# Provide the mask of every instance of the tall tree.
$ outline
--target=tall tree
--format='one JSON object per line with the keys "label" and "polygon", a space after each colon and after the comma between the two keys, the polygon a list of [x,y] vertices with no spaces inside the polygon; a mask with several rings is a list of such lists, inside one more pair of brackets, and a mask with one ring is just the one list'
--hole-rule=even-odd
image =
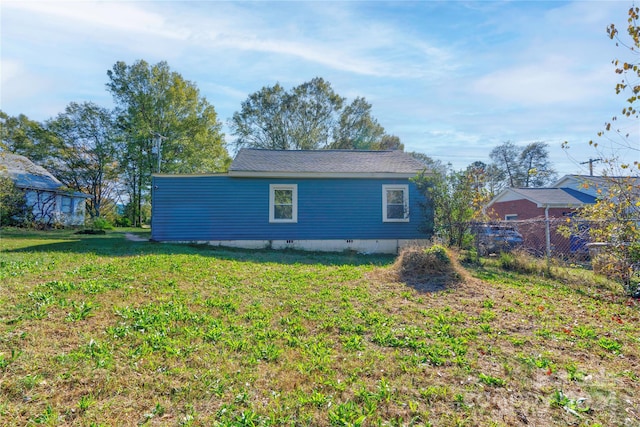
{"label": "tall tree", "polygon": [[47,122],[47,128],[55,138],[54,149],[49,160],[46,164],[49,170],[68,187],[87,193],[91,196],[87,204],[87,210],[91,218],[103,217],[103,209],[106,202],[115,200],[118,183],[119,165],[117,159],[121,147],[118,133],[110,111],[91,102],[79,103],[70,103],[65,110],[54,119]]}
{"label": "tall tree", "polygon": [[248,147],[268,149],[289,149],[291,143],[288,136],[289,120],[286,107],[289,96],[281,85],[277,84],[272,87],[264,87],[259,91],[252,94],[241,104],[241,112],[235,112],[230,125],[233,133],[236,137],[235,143],[236,147]]}
{"label": "tall tree", "polygon": [[336,113],[342,109],[344,99],[335,93],[329,83],[317,77],[294,88],[285,105],[289,118],[290,146],[295,149],[310,149],[325,148],[331,144],[333,137],[332,132],[336,124]]}
{"label": "tall tree", "polygon": [[417,160],[421,162],[431,171],[441,174],[445,175],[452,165],[447,165],[443,164],[440,160],[436,160],[429,156],[423,153],[419,152],[408,152],[407,154]]}
{"label": "tall tree", "polygon": [[[349,149],[364,149],[377,148],[385,145],[401,145],[398,137],[385,136],[384,129],[371,114],[371,110],[372,106],[363,97],[357,97],[353,102],[345,107],[340,114],[339,122],[335,134],[334,140],[329,146],[330,148]],[[398,141],[391,141],[395,137]]]}
{"label": "tall tree", "polygon": [[15,117],[10,116],[0,110],[0,148],[16,154],[19,154],[27,157],[34,162],[39,162],[46,158],[49,154],[50,148],[47,144],[46,132],[40,122],[34,121],[22,114]]}
{"label": "tall tree", "polygon": [[266,87],[250,95],[241,105],[241,111],[235,112],[229,124],[235,138],[234,144],[238,148],[244,147],[278,149],[401,149],[402,145],[397,137],[385,134],[384,129],[371,114],[371,106],[363,97],[358,97],[348,105],[346,99],[336,94],[329,83],[321,78],[317,77],[288,91],[278,84]]}
{"label": "tall tree", "polygon": [[493,161],[493,170],[491,170],[492,178],[497,185],[496,191],[500,191],[503,187],[529,187],[542,186],[546,185],[555,179],[556,173],[553,168],[549,159],[548,146],[545,142],[534,142],[522,147],[517,146],[513,142],[507,141],[495,147],[490,153],[490,157]]}
{"label": "tall tree", "polygon": [[215,109],[200,93],[196,85],[186,80],[179,73],[171,71],[166,61],[151,65],[142,59],[129,66],[120,60],[107,73],[109,80],[106,87],[111,93],[116,105],[117,123],[125,135],[125,146],[121,160],[123,166],[126,170],[125,178],[134,208],[134,225],[141,225],[143,199],[149,195],[150,175],[154,172],[189,173],[222,171],[228,167],[229,158]]}
{"label": "tall tree", "polygon": [[546,185],[555,179],[557,175],[555,171],[551,166],[549,158],[548,145],[542,142],[533,142],[524,147],[521,152],[519,158],[519,164],[521,168],[522,184],[525,187],[540,187]]}
{"label": "tall tree", "polygon": [[499,170],[503,171],[507,187],[516,187],[520,186],[520,167],[518,161],[518,159],[520,152],[519,148],[511,141],[507,141],[493,149],[490,153],[490,157]]}
{"label": "tall tree", "polygon": [[371,144],[371,148],[375,150],[395,150],[404,151],[404,144],[402,144],[399,137],[394,135],[384,134],[380,140]]}

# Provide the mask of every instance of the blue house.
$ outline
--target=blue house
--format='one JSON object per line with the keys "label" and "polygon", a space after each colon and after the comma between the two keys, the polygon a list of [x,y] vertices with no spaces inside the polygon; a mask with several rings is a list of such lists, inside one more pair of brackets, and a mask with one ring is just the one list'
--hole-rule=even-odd
{"label": "blue house", "polygon": [[425,223],[424,198],[410,179],[425,169],[424,164],[401,151],[319,150],[315,151],[240,149],[227,174],[195,175],[154,175],[152,199],[152,240],[164,242],[194,242],[233,247],[339,251],[347,249],[363,252],[394,253],[402,246],[431,237],[422,231]]}

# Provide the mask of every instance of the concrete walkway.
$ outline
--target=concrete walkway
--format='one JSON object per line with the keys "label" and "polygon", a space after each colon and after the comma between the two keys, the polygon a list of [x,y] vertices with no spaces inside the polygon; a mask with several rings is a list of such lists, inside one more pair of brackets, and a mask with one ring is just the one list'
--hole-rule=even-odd
{"label": "concrete walkway", "polygon": [[148,239],[143,238],[131,233],[125,233],[125,237],[127,240],[139,242],[146,241],[148,241]]}

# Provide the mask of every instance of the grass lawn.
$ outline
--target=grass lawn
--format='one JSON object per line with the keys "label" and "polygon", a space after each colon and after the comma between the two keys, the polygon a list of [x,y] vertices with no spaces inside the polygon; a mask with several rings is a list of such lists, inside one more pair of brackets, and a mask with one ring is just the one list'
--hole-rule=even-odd
{"label": "grass lawn", "polygon": [[37,425],[120,426],[124,425],[317,426],[550,426],[640,426],[640,304],[623,296],[621,288],[581,271],[564,271],[560,280],[503,271],[496,260],[485,260],[482,265],[465,266],[471,277],[433,293],[391,278],[393,257],[237,250],[125,240],[125,231],[110,231],[105,235],[75,235],[69,231],[40,232],[8,229],[0,231],[0,425]]}

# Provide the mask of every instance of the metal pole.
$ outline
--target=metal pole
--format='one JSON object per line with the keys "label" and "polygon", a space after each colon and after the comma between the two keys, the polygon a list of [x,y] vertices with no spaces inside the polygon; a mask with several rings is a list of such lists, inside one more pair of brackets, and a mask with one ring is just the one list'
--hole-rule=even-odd
{"label": "metal pole", "polygon": [[167,138],[157,132],[152,132],[153,137],[154,135],[155,141],[155,145],[157,153],[157,173],[161,173],[161,161],[162,157],[161,152],[161,148],[162,140]]}
{"label": "metal pole", "polygon": [[157,159],[157,173],[161,173],[161,137],[160,135],[156,135],[156,139]]}
{"label": "metal pole", "polygon": [[545,230],[546,248],[546,252],[547,260],[550,260],[551,256],[550,230],[549,207],[550,206],[546,206],[545,211]]}

